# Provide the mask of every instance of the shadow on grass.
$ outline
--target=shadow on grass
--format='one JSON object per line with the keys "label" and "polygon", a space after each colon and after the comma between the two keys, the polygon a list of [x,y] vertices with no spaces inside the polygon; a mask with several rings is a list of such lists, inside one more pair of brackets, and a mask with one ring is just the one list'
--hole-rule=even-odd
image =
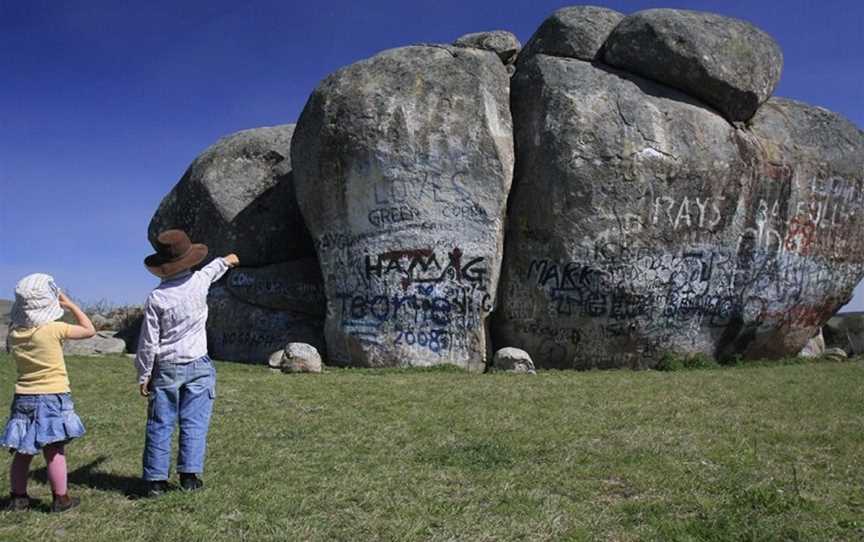
{"label": "shadow on grass", "polygon": [[[103,472],[98,470],[99,465],[105,461],[108,457],[100,456],[94,460],[68,473],[68,480],[69,484],[85,486],[93,489],[120,493],[131,499],[136,499],[144,496],[145,490],[143,481],[139,478],[119,475]],[[44,484],[48,484],[47,475],[47,469],[43,467],[32,472],[29,477]]]}
{"label": "shadow on grass", "polygon": [[[47,503],[35,498],[29,498],[30,506],[30,510],[46,513],[50,513],[50,502]],[[11,511],[9,508],[11,501],[11,497],[0,498],[0,513],[7,512],[5,513],[16,514],[23,513],[23,511]]]}

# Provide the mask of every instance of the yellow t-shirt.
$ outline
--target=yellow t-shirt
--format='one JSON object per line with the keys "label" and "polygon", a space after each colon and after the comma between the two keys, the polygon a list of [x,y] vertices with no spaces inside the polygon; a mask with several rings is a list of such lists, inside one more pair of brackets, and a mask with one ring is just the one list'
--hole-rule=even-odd
{"label": "yellow t-shirt", "polygon": [[70,324],[55,321],[33,328],[12,330],[9,334],[9,342],[10,350],[17,366],[18,378],[15,389],[15,394],[43,394],[66,393],[71,392],[62,349],[62,341],[68,336]]}

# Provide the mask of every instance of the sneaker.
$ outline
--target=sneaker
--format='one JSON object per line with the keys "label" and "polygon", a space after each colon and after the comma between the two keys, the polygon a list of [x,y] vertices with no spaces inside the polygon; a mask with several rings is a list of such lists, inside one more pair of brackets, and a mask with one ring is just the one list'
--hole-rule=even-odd
{"label": "sneaker", "polygon": [[10,500],[7,506],[6,511],[25,511],[30,509],[31,503],[29,496],[25,494],[21,496],[13,494],[10,494]]}
{"label": "sneaker", "polygon": [[151,498],[160,496],[164,494],[169,491],[169,486],[167,481],[161,480],[163,481],[146,481],[145,496]]}
{"label": "sneaker", "polygon": [[51,513],[57,513],[64,512],[80,505],[80,499],[76,497],[69,497],[67,493],[66,495],[54,495],[51,507]]}
{"label": "sneaker", "polygon": [[203,488],[204,484],[202,480],[198,478],[196,474],[192,473],[180,473],[180,480],[181,488],[186,491],[193,491],[198,490]]}

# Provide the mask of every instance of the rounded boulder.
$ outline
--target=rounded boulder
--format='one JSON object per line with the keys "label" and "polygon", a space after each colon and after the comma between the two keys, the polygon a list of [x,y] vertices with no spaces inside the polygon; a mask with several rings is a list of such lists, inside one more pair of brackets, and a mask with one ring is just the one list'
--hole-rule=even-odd
{"label": "rounded boulder", "polygon": [[528,41],[520,55],[521,60],[536,54],[541,54],[592,61],[596,58],[608,36],[616,26],[625,17],[622,13],[606,8],[594,6],[572,6],[559,9],[546,19]]}
{"label": "rounded boulder", "polygon": [[705,12],[673,9],[650,9],[627,16],[613,30],[604,44],[603,60],[610,65],[681,90],[717,109],[731,122],[742,122],[750,119],[761,104],[771,96],[780,79],[784,59],[779,46],[771,36],[746,21]]}
{"label": "rounded boulder", "polygon": [[336,365],[383,366],[421,366],[451,364],[482,371],[488,354],[485,323],[494,306],[503,242],[503,217],[512,176],[513,149],[508,72],[496,54],[472,48],[445,46],[414,46],[390,50],[337,71],[322,82],[309,99],[299,121],[292,149],[298,199],[316,246],[324,280],[328,306],[326,332],[329,360]]}
{"label": "rounded boulder", "polygon": [[313,256],[314,250],[296,202],[290,154],[294,125],[289,124],[242,131],[222,138],[195,159],[177,184],[162,201],[149,225],[148,236],[152,244],[161,231],[177,228],[185,230],[193,241],[208,244],[210,257],[236,252],[244,266],[256,266]]}

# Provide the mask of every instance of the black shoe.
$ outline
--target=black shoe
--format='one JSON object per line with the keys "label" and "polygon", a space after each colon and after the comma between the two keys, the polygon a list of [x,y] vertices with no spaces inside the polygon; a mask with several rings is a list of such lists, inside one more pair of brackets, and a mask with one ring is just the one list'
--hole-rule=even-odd
{"label": "black shoe", "polygon": [[145,496],[152,498],[161,496],[169,491],[169,487],[168,482],[163,480],[164,481],[147,481],[145,489]]}
{"label": "black shoe", "polygon": [[25,511],[30,509],[31,503],[29,496],[27,494],[21,495],[10,494],[10,501],[6,509],[8,511]]}
{"label": "black shoe", "polygon": [[69,497],[68,494],[62,496],[54,495],[51,507],[51,512],[54,513],[64,512],[80,505],[80,499],[76,497]]}
{"label": "black shoe", "polygon": [[203,481],[197,477],[197,475],[193,473],[180,473],[180,484],[182,489],[186,491],[193,491],[202,489],[204,485]]}

